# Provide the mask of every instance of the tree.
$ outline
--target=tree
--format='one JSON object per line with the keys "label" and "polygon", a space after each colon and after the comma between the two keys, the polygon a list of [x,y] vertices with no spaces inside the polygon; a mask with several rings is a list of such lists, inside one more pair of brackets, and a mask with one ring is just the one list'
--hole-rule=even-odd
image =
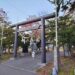
{"label": "tree", "polygon": [[75,9],[75,0],[66,0],[66,4],[65,4],[62,6],[63,10],[68,10],[69,12],[67,13],[71,12],[70,13],[74,11]]}
{"label": "tree", "polygon": [[74,46],[75,39],[74,41],[75,36],[75,32],[74,28],[75,28],[74,22],[71,17],[67,15],[68,16],[60,17],[59,21],[58,32],[59,37],[58,38],[59,45],[63,45],[63,47],[64,47],[66,43],[68,48],[68,52],[71,56],[72,54],[72,50],[73,52],[72,47],[73,46]]}
{"label": "tree", "polygon": [[13,29],[9,27],[10,28],[4,28],[4,33],[3,37],[5,37],[5,39],[3,39],[3,47],[4,45],[7,49],[8,47],[8,49],[10,53],[10,48],[12,48],[14,41],[14,32],[13,34],[14,30]]}
{"label": "tree", "polygon": [[2,54],[3,46],[2,48],[3,44],[2,46],[3,42],[3,32],[4,26],[8,25],[6,24],[7,22],[7,16],[6,12],[2,9],[0,9],[0,29],[1,27],[0,31],[1,29],[0,34],[0,55]]}
{"label": "tree", "polygon": [[55,37],[55,25],[54,20],[49,21],[51,20],[47,20],[47,24],[48,22],[47,26],[49,26],[45,29],[46,33],[46,37],[45,35],[46,39],[46,41],[51,44],[53,44],[53,49],[54,51],[55,39],[54,41]]}
{"label": "tree", "polygon": [[75,19],[75,0],[69,0],[66,2],[67,3],[62,6],[63,11],[68,11],[66,14],[66,15],[71,16],[74,21]]}
{"label": "tree", "polygon": [[49,1],[53,4],[54,4],[56,9],[54,10],[56,10],[55,15],[55,35],[56,45],[56,49],[54,49],[54,67],[56,75],[59,69],[59,56],[58,43],[58,27],[57,29],[58,25],[58,19],[59,13],[61,6],[62,4],[63,6],[63,0],[52,0],[54,1],[50,0]]}
{"label": "tree", "polygon": [[[56,50],[54,50],[54,69],[56,69],[58,71],[59,68],[59,51],[58,51],[58,48],[59,46],[58,46],[60,44],[60,42],[64,44],[66,42],[68,43],[69,51],[71,50],[70,48],[71,48],[71,43],[72,42],[70,38],[71,36],[72,29],[71,26],[67,26],[66,30],[67,29],[67,31],[64,30],[63,32],[62,28],[59,28],[59,24],[58,24],[58,16],[59,16],[59,12],[61,7],[63,7],[64,4],[64,0],[54,0],[52,1],[52,0],[49,0],[50,2],[56,6],[56,12],[55,12],[55,23],[57,24],[55,25],[56,27],[55,28],[56,28]],[[64,31],[67,33],[67,35],[64,35],[63,33],[64,33]],[[65,7],[65,11],[67,9],[67,6]],[[62,32],[62,34],[60,36],[59,33],[61,33]],[[64,37],[62,35],[64,35]],[[60,39],[62,37],[62,39]],[[67,38],[68,36],[69,38]],[[63,38],[65,38],[65,40]],[[58,40],[60,40],[59,42]],[[58,33],[57,30],[58,30]],[[59,30],[61,30],[59,31]],[[60,32],[60,31],[62,31]],[[70,52],[70,53],[72,53]],[[56,73],[57,74],[57,72]],[[67,1],[67,0],[66,1]],[[65,22],[64,23],[65,23]],[[69,25],[69,24],[68,24]],[[59,28],[59,29],[58,28]],[[57,36],[58,35],[58,36]]]}
{"label": "tree", "polygon": [[[72,45],[73,46],[75,47],[74,45],[75,43],[75,27],[74,22],[71,18],[70,16],[66,16],[62,17],[59,17],[58,22],[58,46],[64,46],[62,47],[66,46],[66,43],[68,48],[68,52],[71,56],[73,51],[72,49]],[[54,41],[55,35],[55,31],[54,33],[55,29],[55,25],[54,20],[50,21],[48,19],[48,25],[49,25],[47,29],[48,33],[47,34],[47,39],[51,40],[50,43],[53,39]],[[50,32],[49,33],[49,31],[50,31]],[[64,49],[64,51],[65,51],[65,50]]]}
{"label": "tree", "polygon": [[[12,24],[8,21],[7,17],[7,13],[2,9],[0,9],[0,44],[3,48],[7,48],[9,51],[10,53],[10,49],[13,47],[14,43],[14,37],[15,33],[14,35],[14,29],[13,29],[9,26],[12,26],[9,24]],[[18,45],[21,46],[21,36],[19,34],[18,39]],[[1,50],[2,50],[2,49],[1,48]]]}

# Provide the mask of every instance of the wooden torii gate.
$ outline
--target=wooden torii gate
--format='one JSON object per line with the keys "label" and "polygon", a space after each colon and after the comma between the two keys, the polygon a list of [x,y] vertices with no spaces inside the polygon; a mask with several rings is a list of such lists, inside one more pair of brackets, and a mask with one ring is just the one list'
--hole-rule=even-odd
{"label": "wooden torii gate", "polygon": [[46,63],[46,56],[45,43],[45,19],[54,18],[55,17],[55,13],[53,13],[46,15],[35,19],[29,20],[31,21],[26,21],[12,25],[11,27],[16,27],[15,35],[14,46],[14,57],[16,58],[17,57],[17,53],[18,41],[18,34],[19,26],[25,25],[28,24],[35,22],[41,21],[41,42],[42,56],[42,63]]}

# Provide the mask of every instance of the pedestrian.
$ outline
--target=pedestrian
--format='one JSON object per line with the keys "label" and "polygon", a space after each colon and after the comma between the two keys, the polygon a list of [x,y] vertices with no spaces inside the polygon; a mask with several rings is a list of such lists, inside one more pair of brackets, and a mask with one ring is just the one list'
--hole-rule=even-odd
{"label": "pedestrian", "polygon": [[37,41],[33,40],[31,41],[30,42],[30,46],[32,50],[32,57],[34,60],[36,52],[37,48],[36,42]]}
{"label": "pedestrian", "polygon": [[57,71],[55,67],[53,67],[52,71],[52,75],[58,75]]}

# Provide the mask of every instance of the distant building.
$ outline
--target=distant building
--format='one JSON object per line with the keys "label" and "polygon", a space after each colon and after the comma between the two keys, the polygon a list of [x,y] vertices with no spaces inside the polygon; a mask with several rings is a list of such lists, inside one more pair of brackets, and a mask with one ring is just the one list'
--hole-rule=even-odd
{"label": "distant building", "polygon": [[[23,31],[27,32],[28,31],[32,31],[32,35],[31,33],[29,34],[33,36],[37,39],[39,36],[40,38],[41,30],[40,28],[39,30],[40,24],[41,26],[40,22],[33,22],[35,23],[26,24],[20,27],[19,31]],[[35,16],[29,16],[29,18],[27,18],[27,21],[31,20],[37,17]]]}

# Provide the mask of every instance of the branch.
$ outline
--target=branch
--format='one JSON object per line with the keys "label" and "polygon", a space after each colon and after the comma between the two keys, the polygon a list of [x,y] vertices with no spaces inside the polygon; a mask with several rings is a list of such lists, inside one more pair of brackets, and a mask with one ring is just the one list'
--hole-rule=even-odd
{"label": "branch", "polygon": [[55,4],[55,2],[53,1],[48,0],[50,3]]}

